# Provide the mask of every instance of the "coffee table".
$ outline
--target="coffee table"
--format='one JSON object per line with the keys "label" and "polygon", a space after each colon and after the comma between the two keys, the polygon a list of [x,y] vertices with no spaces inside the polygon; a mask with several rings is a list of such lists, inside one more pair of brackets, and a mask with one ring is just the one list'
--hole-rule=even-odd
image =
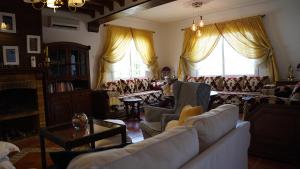
{"label": "coffee table", "polygon": [[41,156],[42,168],[45,169],[47,168],[46,160],[45,139],[49,140],[54,143],[62,147],[67,151],[71,151],[73,148],[88,144],[90,144],[91,149],[95,149],[95,141],[111,137],[116,135],[121,134],[121,142],[120,146],[126,146],[126,127],[127,126],[111,122],[92,119],[90,119],[87,129],[79,131],[75,130],[71,123],[66,123],[53,126],[40,129],[40,140]]}

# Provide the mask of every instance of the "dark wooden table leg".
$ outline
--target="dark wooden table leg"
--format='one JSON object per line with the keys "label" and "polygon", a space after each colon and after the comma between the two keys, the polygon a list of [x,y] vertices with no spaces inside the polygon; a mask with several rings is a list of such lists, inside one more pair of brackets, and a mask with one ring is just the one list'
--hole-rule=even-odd
{"label": "dark wooden table leg", "polygon": [[46,159],[45,145],[45,141],[44,136],[40,134],[40,143],[41,155],[41,159],[42,169],[46,169],[47,166]]}
{"label": "dark wooden table leg", "polygon": [[135,107],[135,103],[133,101],[131,104],[131,110],[130,114],[131,112],[130,117],[134,117],[135,115],[135,111],[134,113]]}
{"label": "dark wooden table leg", "polygon": [[[94,132],[94,124],[92,118],[89,123],[90,127],[90,133],[93,134]],[[93,143],[92,141],[90,145],[92,150],[95,150],[96,145],[95,147],[95,141],[93,141]]]}
{"label": "dark wooden table leg", "polygon": [[142,103],[138,102],[137,105],[137,114],[136,115],[139,121],[141,120],[140,115],[140,104]]}
{"label": "dark wooden table leg", "polygon": [[121,133],[122,142],[122,146],[125,146],[127,142],[126,133],[126,128],[125,126]]}
{"label": "dark wooden table leg", "polygon": [[129,117],[129,104],[126,102],[124,102],[125,106],[126,116],[127,120]]}

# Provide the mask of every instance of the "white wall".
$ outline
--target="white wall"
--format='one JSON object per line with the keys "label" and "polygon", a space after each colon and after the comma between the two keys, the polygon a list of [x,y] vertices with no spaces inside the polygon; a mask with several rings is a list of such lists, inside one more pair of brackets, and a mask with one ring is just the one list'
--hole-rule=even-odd
{"label": "white wall", "polygon": [[[207,23],[213,23],[242,18],[244,17],[265,14],[264,20],[264,24],[277,58],[281,79],[287,79],[287,68],[290,63],[296,70],[296,65],[300,63],[300,34],[299,30],[300,24],[300,0],[272,0],[264,3],[241,8],[234,9],[215,13],[203,16]],[[179,59],[181,53],[183,40],[183,33],[182,29],[190,26],[192,22],[192,18],[181,21],[167,24],[163,29],[165,39],[162,40],[166,51],[164,50],[165,58],[162,58],[168,62],[163,62],[163,63],[177,70]],[[300,71],[295,71],[297,79],[300,79]]]}
{"label": "white wall", "polygon": [[[59,11],[55,13],[51,10],[43,9],[42,13],[43,17],[43,42],[46,43],[63,41],[68,42],[75,42],[86,45],[90,45],[91,49],[89,53],[90,59],[90,67],[91,85],[93,89],[96,85],[97,75],[98,60],[102,52],[102,49],[105,42],[105,29],[102,24],[100,28],[99,33],[88,32],[86,23],[91,20],[88,16],[76,13],[71,13]],[[109,24],[129,27],[154,31],[154,46],[158,60],[159,64],[165,65],[167,61],[162,59],[165,57],[164,50],[164,45],[161,40],[162,35],[163,37],[160,24],[131,17],[127,17],[120,19],[107,23]],[[58,16],[68,18],[74,18],[80,20],[80,30],[73,30],[65,29],[51,28],[47,26],[47,16]]]}

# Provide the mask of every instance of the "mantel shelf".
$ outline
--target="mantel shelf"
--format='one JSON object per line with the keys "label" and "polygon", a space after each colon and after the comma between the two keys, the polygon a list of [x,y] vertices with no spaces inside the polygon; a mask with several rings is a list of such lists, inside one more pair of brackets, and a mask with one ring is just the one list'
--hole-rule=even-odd
{"label": "mantel shelf", "polygon": [[43,73],[43,68],[34,68],[18,67],[15,67],[11,68],[0,68],[0,74],[38,74]]}
{"label": "mantel shelf", "polygon": [[34,116],[38,116],[39,114],[39,112],[37,111],[34,111],[30,112],[24,112],[14,113],[8,114],[10,113],[4,114],[0,114],[0,121],[4,121],[18,119],[28,117]]}

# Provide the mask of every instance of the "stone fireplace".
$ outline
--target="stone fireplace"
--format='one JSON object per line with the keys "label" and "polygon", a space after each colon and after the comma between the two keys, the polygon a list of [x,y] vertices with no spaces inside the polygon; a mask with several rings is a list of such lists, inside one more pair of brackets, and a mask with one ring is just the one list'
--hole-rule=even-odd
{"label": "stone fireplace", "polygon": [[25,136],[29,134],[38,132],[39,128],[45,126],[45,118],[44,97],[43,92],[42,79],[35,74],[7,74],[0,76],[0,139],[8,140],[16,137],[24,135]]}

